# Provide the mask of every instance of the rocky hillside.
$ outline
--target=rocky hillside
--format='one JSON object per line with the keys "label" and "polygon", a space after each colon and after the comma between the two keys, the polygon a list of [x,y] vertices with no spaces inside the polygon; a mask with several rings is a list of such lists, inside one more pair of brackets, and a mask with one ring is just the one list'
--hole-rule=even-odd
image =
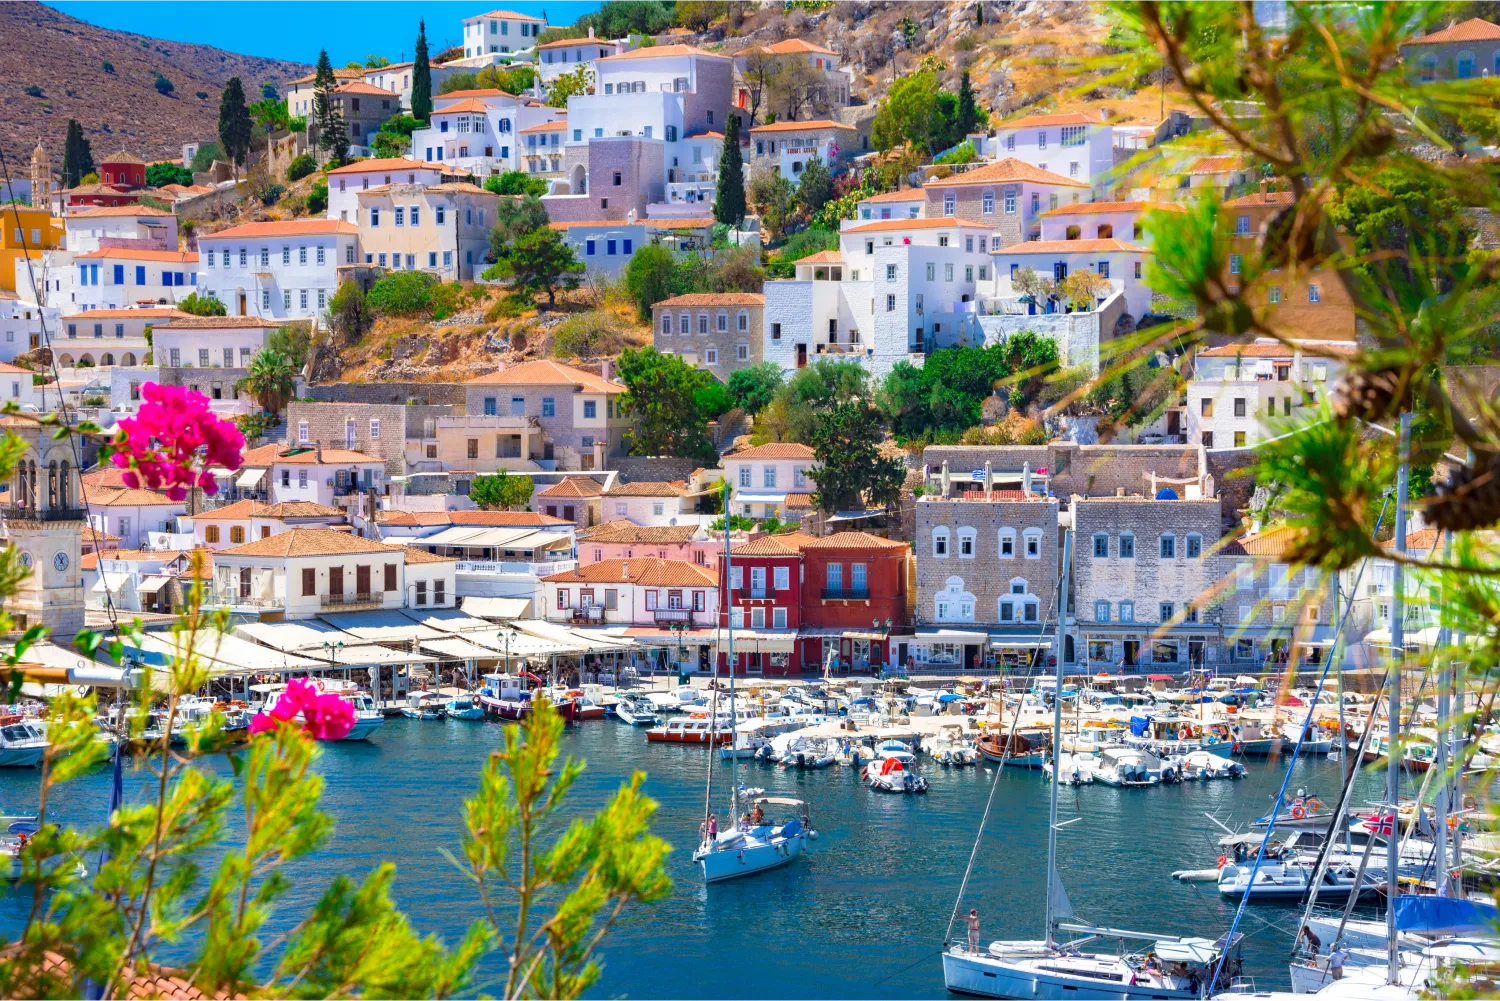
{"label": "rocky hillside", "polygon": [[[203,45],[161,41],[147,36],[97,27],[38,3],[0,3],[0,116],[4,121],[0,141],[13,171],[25,175],[31,151],[40,137],[54,157],[54,169],[59,168],[68,118],[78,119],[90,141],[96,159],[124,149],[145,159],[180,157],[182,142],[216,137],[220,89],[232,76],[240,76],[251,100],[257,99],[263,81],[279,85],[312,71],[309,65],[242,55]],[[160,94],[154,85],[159,73],[175,87],[169,95]]]}

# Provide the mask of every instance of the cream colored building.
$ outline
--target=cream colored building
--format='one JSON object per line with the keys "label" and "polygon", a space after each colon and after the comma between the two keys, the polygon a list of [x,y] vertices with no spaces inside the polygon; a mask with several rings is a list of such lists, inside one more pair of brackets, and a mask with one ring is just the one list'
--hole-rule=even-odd
{"label": "cream colored building", "polygon": [[433,274],[445,281],[472,280],[485,268],[489,229],[495,222],[499,197],[469,183],[453,182],[431,185],[417,183],[384,185],[358,192],[361,244],[365,263],[394,270],[418,270]]}

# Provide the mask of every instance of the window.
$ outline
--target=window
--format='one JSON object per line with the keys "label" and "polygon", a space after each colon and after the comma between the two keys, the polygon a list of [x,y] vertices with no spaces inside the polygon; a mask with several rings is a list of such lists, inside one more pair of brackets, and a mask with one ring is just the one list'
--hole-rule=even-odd
{"label": "window", "polygon": [[1246,237],[1250,235],[1250,218],[1246,215],[1241,215],[1236,218],[1235,235],[1239,237]]}
{"label": "window", "polygon": [[1025,555],[1027,559],[1039,559],[1042,534],[1040,529],[1031,528],[1024,531]]}
{"label": "window", "polygon": [[999,530],[998,541],[998,550],[1000,558],[1012,560],[1015,556],[1016,534],[1015,529],[1006,527]]}
{"label": "window", "polygon": [[886,297],[886,312],[894,312],[896,309],[896,294],[888,294]]}
{"label": "window", "polygon": [[1175,558],[1175,536],[1170,533],[1165,533],[1160,536],[1160,559],[1171,559]]}
{"label": "window", "polygon": [[949,530],[943,526],[933,530],[932,545],[933,556],[939,558],[947,558],[949,554]]}
{"label": "window", "polygon": [[1103,559],[1108,558],[1109,550],[1109,536],[1105,533],[1096,533],[1093,537],[1093,554],[1096,559]]}
{"label": "window", "polygon": [[1230,275],[1238,275],[1242,273],[1242,255],[1233,253],[1230,257]]}
{"label": "window", "polygon": [[956,195],[953,191],[944,193],[943,213],[945,217],[951,217],[956,215]]}
{"label": "window", "polygon": [[1121,601],[1119,605],[1119,621],[1123,623],[1130,623],[1134,622],[1134,601]]}
{"label": "window", "polygon": [[1134,559],[1134,547],[1135,539],[1133,533],[1126,532],[1121,534],[1119,542],[1119,557],[1123,559]]}
{"label": "window", "polygon": [[958,529],[958,554],[960,558],[973,559],[975,555],[976,529],[966,527]]}
{"label": "window", "polygon": [[896,282],[898,279],[898,266],[895,264],[886,264],[886,282]]}
{"label": "window", "polygon": [[316,595],[316,570],[313,568],[303,568],[302,573],[302,596],[309,597]]}
{"label": "window", "polygon": [[1186,536],[1185,543],[1185,554],[1188,559],[1197,559],[1201,557],[1202,543],[1202,536],[1196,533],[1191,533]]}
{"label": "window", "polygon": [[995,200],[994,192],[991,190],[984,190],[982,197],[982,215],[994,215]]}
{"label": "window", "polygon": [[583,405],[583,418],[590,420],[597,419],[597,401],[585,401]]}
{"label": "window", "polygon": [[1308,303],[1317,303],[1321,301],[1321,293],[1319,284],[1310,284],[1308,287]]}
{"label": "window", "polygon": [[1233,416],[1241,418],[1246,416],[1246,400],[1243,398],[1235,398],[1233,405]]}
{"label": "window", "polygon": [[944,265],[944,280],[951,283],[954,279],[954,266],[951,262]]}
{"label": "window", "polygon": [[777,471],[775,466],[768,465],[763,468],[763,487],[767,489],[774,489],[777,484]]}
{"label": "window", "polygon": [[1166,623],[1173,619],[1175,615],[1175,607],[1173,602],[1161,602],[1159,606],[1159,619],[1162,623]]}
{"label": "window", "polygon": [[204,538],[206,543],[212,544],[220,542],[220,530],[218,526],[214,525],[209,525],[205,527]]}
{"label": "window", "polygon": [[230,529],[230,542],[234,544],[241,544],[245,542],[245,530],[243,526],[232,526]]}
{"label": "window", "polygon": [[1242,448],[1246,446],[1246,432],[1242,431],[1234,431],[1234,448]]}
{"label": "window", "polygon": [[1110,603],[1107,601],[1096,601],[1094,604],[1094,616],[1096,622],[1106,622],[1110,621]]}

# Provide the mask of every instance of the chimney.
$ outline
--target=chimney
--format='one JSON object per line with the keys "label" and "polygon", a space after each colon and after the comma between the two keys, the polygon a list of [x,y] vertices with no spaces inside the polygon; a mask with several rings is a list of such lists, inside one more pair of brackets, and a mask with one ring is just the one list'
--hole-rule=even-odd
{"label": "chimney", "polygon": [[612,380],[613,368],[612,360],[606,359],[601,362],[601,378],[607,382]]}
{"label": "chimney", "polygon": [[315,458],[318,464],[321,465],[323,460],[321,445],[321,440],[314,442]]}
{"label": "chimney", "polygon": [[626,220],[627,224],[632,225],[636,224],[637,218],[637,210],[633,208],[627,213]]}
{"label": "chimney", "polygon": [[1099,113],[1099,117],[1102,124],[1108,121],[1108,110],[1104,108],[1100,108]]}
{"label": "chimney", "polygon": [[949,496],[950,482],[949,461],[945,458],[943,461],[940,475],[941,485],[941,496],[945,498]]}
{"label": "chimney", "polygon": [[986,460],[985,465],[985,477],[984,484],[986,495],[988,495],[992,488],[993,479],[992,468],[992,460]]}
{"label": "chimney", "polygon": [[1270,182],[1268,178],[1262,178],[1259,183],[1259,189],[1261,194],[1264,195],[1268,193],[1270,188]]}
{"label": "chimney", "polygon": [[1118,498],[1122,498],[1126,496],[1124,487],[1117,487],[1115,496]]}
{"label": "chimney", "polygon": [[604,469],[604,460],[606,443],[601,441],[596,441],[592,447],[593,451],[594,465],[596,469]]}
{"label": "chimney", "polygon": [[1028,496],[1032,493],[1032,486],[1030,465],[1029,460],[1023,463],[1022,478],[1022,488],[1024,493]]}
{"label": "chimney", "polygon": [[591,25],[588,29],[588,38],[593,39],[595,36],[594,28]]}

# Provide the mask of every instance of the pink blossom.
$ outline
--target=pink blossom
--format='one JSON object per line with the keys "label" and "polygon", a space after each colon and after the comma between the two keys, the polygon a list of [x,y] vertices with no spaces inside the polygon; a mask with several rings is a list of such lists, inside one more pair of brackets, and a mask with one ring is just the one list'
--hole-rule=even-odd
{"label": "pink blossom", "polygon": [[317,740],[341,740],[353,729],[355,716],[353,705],[335,694],[319,693],[311,683],[301,679],[291,681],[270,712],[258,714],[251,720],[250,733],[255,734],[273,730],[281,724],[291,721],[299,714],[303,717],[303,730]]}
{"label": "pink blossom", "polygon": [[[143,403],[135,417],[122,420],[112,463],[123,470],[122,481],[130,488],[164,489],[171,500],[182,500],[195,485],[211,496],[217,492],[217,481],[206,467],[219,466],[232,471],[241,468],[245,441],[237,426],[214,415],[206,395],[183,388],[147,382],[142,388]],[[195,465],[201,457],[202,467]]]}

